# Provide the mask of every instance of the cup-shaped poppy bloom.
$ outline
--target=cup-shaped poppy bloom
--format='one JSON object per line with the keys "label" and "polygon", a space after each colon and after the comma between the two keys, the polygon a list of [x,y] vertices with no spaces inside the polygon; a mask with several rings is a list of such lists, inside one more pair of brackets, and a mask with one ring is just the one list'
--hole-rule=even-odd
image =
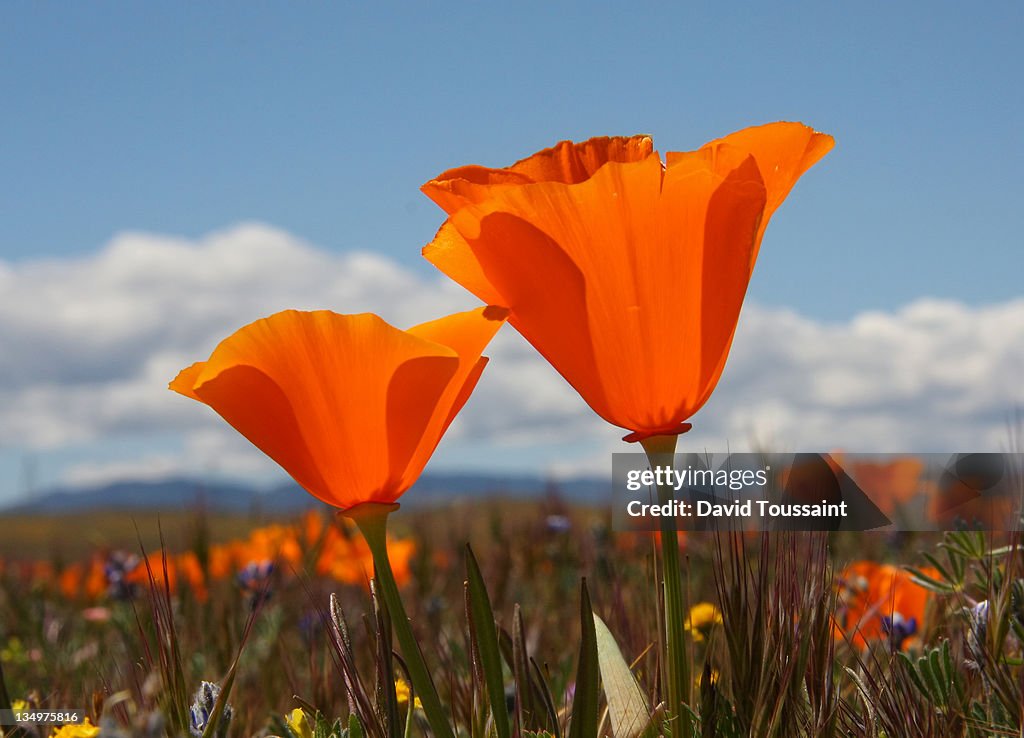
{"label": "cup-shaped poppy bloom", "polygon": [[507,310],[489,307],[449,316],[401,331],[372,314],[343,315],[327,311],[285,311],[245,326],[219,344],[208,360],[186,368],[170,384],[171,389],[206,404],[287,471],[305,489],[324,502],[343,509],[365,502],[392,503],[415,482],[444,433],[472,392],[488,359],[480,355],[506,318]]}
{"label": "cup-shaped poppy bloom", "polygon": [[800,176],[830,150],[834,140],[799,123],[776,123],[742,130],[690,152],[668,152],[664,163],[647,136],[596,138],[577,144],[566,141],[501,170],[469,165],[444,172],[421,189],[450,215],[423,255],[435,266],[486,302],[510,308],[509,322],[540,352],[605,420],[633,432],[630,440],[687,430],[686,420],[705,403],[721,375],[765,227]]}

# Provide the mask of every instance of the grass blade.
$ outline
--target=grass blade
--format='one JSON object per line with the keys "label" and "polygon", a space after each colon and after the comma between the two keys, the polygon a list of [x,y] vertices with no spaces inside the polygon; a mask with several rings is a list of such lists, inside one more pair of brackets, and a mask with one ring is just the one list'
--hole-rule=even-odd
{"label": "grass blade", "polygon": [[493,612],[479,566],[471,548],[467,545],[466,549],[467,577],[467,589],[469,597],[469,606],[468,610],[476,640],[496,731],[499,738],[510,738],[511,734],[509,718],[505,703],[501,653],[499,649],[496,626]]}
{"label": "grass blade", "polygon": [[514,610],[512,631],[513,651],[513,667],[516,697],[516,721],[519,731],[523,730],[535,720],[536,709],[534,705],[534,693],[531,682],[525,637],[520,606],[516,604]]}
{"label": "grass blade", "polygon": [[585,577],[581,587],[581,647],[576,677],[571,723],[569,729],[568,738],[596,738],[598,733],[599,701],[599,669],[595,623]]}

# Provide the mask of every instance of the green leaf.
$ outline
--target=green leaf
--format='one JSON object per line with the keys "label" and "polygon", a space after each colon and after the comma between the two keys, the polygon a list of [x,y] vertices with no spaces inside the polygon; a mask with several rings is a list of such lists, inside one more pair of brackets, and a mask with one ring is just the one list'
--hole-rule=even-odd
{"label": "green leaf", "polygon": [[391,637],[392,629],[390,614],[384,601],[381,597],[375,581],[371,580],[370,585],[375,627],[376,669],[378,708],[383,707],[389,738],[398,738],[402,736],[397,698],[395,688],[396,679],[392,657],[393,649]]}
{"label": "green leaf", "polygon": [[364,738],[364,731],[362,725],[356,715],[353,712],[349,717],[348,733],[347,731],[348,738]]}
{"label": "green leaf", "polygon": [[307,719],[310,714],[314,714],[313,725],[313,738],[335,738],[343,735],[347,735],[347,731],[343,732],[340,728],[340,724],[336,721],[332,721],[318,711],[312,713],[307,713]]}
{"label": "green leaf", "polygon": [[512,630],[513,672],[516,695],[516,719],[520,730],[530,723],[536,720],[537,712],[534,701],[534,691],[531,679],[521,611],[520,605],[516,604],[514,609]]}
{"label": "green leaf", "polygon": [[942,641],[942,654],[946,678],[951,685],[957,699],[960,704],[965,704],[965,696],[963,684],[952,658],[950,650],[950,641],[947,639]]}
{"label": "green leaf", "polygon": [[[930,698],[930,693],[914,663],[904,652],[898,652],[897,656],[904,664],[907,674],[924,697]],[[869,695],[866,690],[865,694],[869,699]]]}
{"label": "green leaf", "polygon": [[499,738],[510,738],[511,732],[508,714],[505,701],[501,654],[498,642],[496,625],[491,605],[479,567],[471,548],[467,544],[467,587],[469,603],[468,613],[475,634],[495,728]]}
{"label": "green leaf", "polygon": [[[938,571],[944,581],[950,583],[962,584],[961,580],[955,577],[949,573],[936,556],[926,552],[921,555]],[[951,561],[958,560],[954,556]]]}
{"label": "green leaf", "polygon": [[557,711],[550,688],[539,665],[532,656],[530,660],[531,672],[535,686],[542,701],[546,712],[549,723],[556,738],[561,738],[561,732],[559,724]]}
{"label": "green leaf", "polygon": [[568,738],[597,738],[598,730],[599,684],[599,669],[596,632],[589,592],[584,577],[581,588],[581,648],[576,676],[572,715]]}
{"label": "green leaf", "polygon": [[952,585],[929,576],[917,569],[912,567],[907,566],[903,568],[911,575],[911,579],[916,583],[921,586],[932,591],[940,593],[953,593],[958,590]]}
{"label": "green leaf", "polygon": [[931,651],[929,655],[929,672],[933,679],[935,688],[940,699],[940,706],[944,707],[948,705],[948,686],[942,668],[940,660],[940,651],[936,648]]}
{"label": "green leaf", "polygon": [[650,712],[643,693],[622,654],[611,632],[598,615],[594,613],[593,617],[595,628],[598,660],[614,738],[635,738],[639,735],[650,720]]}
{"label": "green leaf", "polygon": [[938,669],[938,665],[937,652],[933,651],[919,657],[916,665],[927,688],[926,694],[934,706],[941,707],[945,706],[943,695],[942,677],[940,673],[936,673]]}

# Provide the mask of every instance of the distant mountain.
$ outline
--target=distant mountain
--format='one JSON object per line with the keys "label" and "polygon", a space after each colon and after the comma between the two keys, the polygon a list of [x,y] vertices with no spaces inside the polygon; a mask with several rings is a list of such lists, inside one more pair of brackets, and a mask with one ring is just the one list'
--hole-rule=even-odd
{"label": "distant mountain", "polygon": [[213,509],[239,511],[248,510],[261,495],[258,491],[242,485],[218,483],[212,484],[186,478],[171,478],[158,481],[126,481],[82,488],[58,488],[34,494],[30,499],[20,500],[3,509],[3,513],[29,513],[64,514],[99,509],[114,509],[125,510],[187,508],[202,503]]}
{"label": "distant mountain", "polygon": [[[256,511],[285,514],[298,512],[319,505],[318,501],[293,482],[286,483],[267,491],[260,491],[246,485],[217,482],[211,483],[188,478],[172,478],[159,481],[127,481],[76,489],[61,488],[44,491],[0,509],[0,514],[64,514],[103,509],[128,510],[190,508],[201,504],[210,510],[245,513]],[[408,506],[440,504],[457,500],[497,497],[533,498],[554,494],[568,501],[583,503],[604,503],[610,500],[611,480],[598,478],[581,478],[554,482],[538,476],[519,475],[449,474],[429,474],[423,476],[413,488],[402,497],[402,504]]]}

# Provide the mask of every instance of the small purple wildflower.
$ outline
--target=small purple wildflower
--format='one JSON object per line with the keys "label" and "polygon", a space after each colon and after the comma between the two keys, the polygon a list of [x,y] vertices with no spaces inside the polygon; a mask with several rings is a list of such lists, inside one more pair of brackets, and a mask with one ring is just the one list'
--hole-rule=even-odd
{"label": "small purple wildflower", "polygon": [[274,564],[271,560],[251,561],[236,575],[236,582],[246,596],[251,598],[250,606],[254,609],[267,601],[271,595],[270,579],[274,571]]}
{"label": "small purple wildflower", "polygon": [[128,580],[128,576],[138,567],[141,561],[137,555],[114,550],[109,555],[104,565],[104,571],[107,583],[107,594],[112,600],[125,601],[131,600],[137,594],[137,586]]}
{"label": "small purple wildflower", "polygon": [[916,617],[905,618],[898,612],[894,612],[892,616],[882,616],[882,631],[888,635],[891,646],[893,650],[900,650],[905,640],[918,632],[918,625]]}
{"label": "small purple wildflower", "polygon": [[[197,738],[202,738],[221,692],[220,686],[214,682],[202,681],[200,687],[194,695],[190,711],[190,734]],[[215,732],[216,736],[220,738],[227,735],[227,731],[233,712],[229,705],[225,705]]]}

